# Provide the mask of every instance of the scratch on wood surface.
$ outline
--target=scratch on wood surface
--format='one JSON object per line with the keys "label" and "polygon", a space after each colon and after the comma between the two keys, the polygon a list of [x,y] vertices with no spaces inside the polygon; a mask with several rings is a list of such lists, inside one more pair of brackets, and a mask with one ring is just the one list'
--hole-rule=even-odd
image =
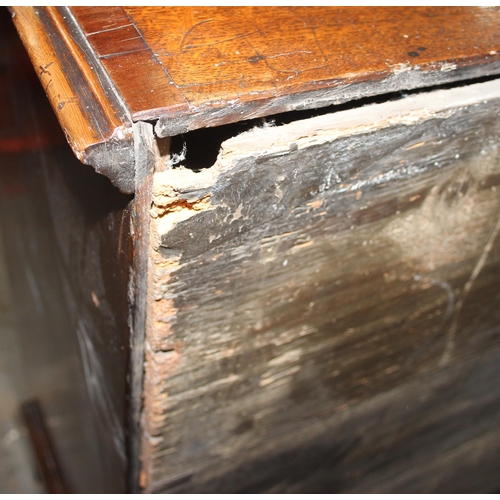
{"label": "scratch on wood surface", "polygon": [[192,32],[198,27],[204,24],[212,22],[212,20],[211,19],[207,19],[199,22],[194,25],[190,28],[188,30],[185,34],[180,44],[180,49],[181,53],[182,53],[184,49],[185,41]]}
{"label": "scratch on wood surface", "polygon": [[496,238],[500,230],[500,213],[496,225],[487,242],[479,259],[463,289],[460,297],[456,304],[454,312],[453,320],[448,333],[447,345],[440,361],[439,365],[445,365],[449,363],[455,347],[455,340],[459,322],[460,314],[467,296],[484,266],[489,255],[493,247]]}
{"label": "scratch on wood surface", "polygon": [[440,287],[447,292],[448,296],[448,300],[446,310],[444,315],[443,320],[444,321],[450,317],[453,313],[456,298],[452,288],[449,282],[436,280],[431,278],[425,278],[419,275],[415,275],[414,278],[415,281],[420,281],[424,283],[427,282]]}
{"label": "scratch on wood surface", "polygon": [[290,56],[298,54],[312,54],[313,52],[309,50],[299,50],[295,51],[290,51],[270,56],[267,56],[267,59],[273,59],[281,57]]}
{"label": "scratch on wood surface", "polygon": [[51,80],[53,79],[49,80],[47,84],[44,88],[45,93],[49,92],[48,91],[49,86],[53,84],[53,80]]}
{"label": "scratch on wood surface", "polygon": [[319,50],[323,57],[325,63],[329,61],[328,57],[325,53],[317,37],[316,31],[310,17],[308,17],[307,21],[307,25],[312,33],[316,44]]}
{"label": "scratch on wood surface", "polygon": [[120,226],[118,238],[118,244],[117,257],[118,259],[122,251],[122,244],[123,228],[126,215],[125,210],[122,214],[120,222]]}
{"label": "scratch on wood surface", "polygon": [[87,317],[79,317],[76,330],[80,356],[83,367],[86,387],[92,404],[91,410],[96,413],[97,417],[106,423],[106,427],[112,432],[112,439],[119,457],[122,461],[126,461],[125,452],[125,438],[120,421],[115,409],[108,384],[104,374],[102,363],[97,353],[95,344],[89,332],[95,328]]}
{"label": "scratch on wood surface", "polygon": [[[255,58],[250,58],[247,62],[254,63],[262,60],[269,69],[274,72],[288,74],[292,73],[296,76],[302,73],[307,70],[311,70],[324,68],[329,66],[329,64],[320,64],[320,65],[302,68],[298,68],[294,66],[286,69],[282,68],[277,68],[268,62],[271,59],[276,59],[282,56],[287,56],[293,64],[293,60],[288,56],[297,54],[304,53],[312,54],[314,52],[302,50],[298,51],[290,52],[272,56],[268,56],[259,52],[249,40],[246,37],[245,40],[247,43],[256,54]],[[276,82],[272,81],[274,87]]]}
{"label": "scratch on wood surface", "polygon": [[108,32],[116,31],[130,26],[134,26],[134,24],[132,23],[130,24],[124,25],[112,28],[104,29],[93,32],[91,32],[87,33],[87,36],[95,35],[98,34]]}
{"label": "scratch on wood surface", "polygon": [[197,49],[201,47],[210,47],[227,42],[238,39],[244,38],[259,32],[257,30],[232,36],[218,40],[212,40],[208,43],[184,45],[186,39],[188,34],[195,28],[200,25],[211,21],[212,20],[207,20],[199,23],[189,30],[184,37],[181,43],[180,48],[181,53],[184,53],[194,49]]}
{"label": "scratch on wood surface", "polygon": [[122,42],[126,42],[127,41],[139,39],[143,40],[143,37],[138,32],[138,36],[127,38],[122,40]]}
{"label": "scratch on wood surface", "polygon": [[[149,43],[144,38],[143,34],[138,28],[136,24],[128,13],[124,10],[126,16],[130,22],[130,25],[134,26],[134,27],[139,35],[143,40],[147,48],[143,49],[149,52],[152,58],[161,68],[169,81],[170,85],[173,85],[179,92],[178,96],[187,104],[189,105],[188,100],[180,90],[179,87],[170,74],[168,70],[158,57],[156,53],[152,49]],[[141,51],[136,51],[133,53],[140,52]]]}
{"label": "scratch on wood surface", "polygon": [[425,141],[423,141],[412,145],[405,148],[405,150],[409,150],[420,147],[424,145],[425,145]]}
{"label": "scratch on wood surface", "polygon": [[39,66],[40,71],[39,75],[46,74],[51,75],[51,73],[46,69],[49,67],[53,64],[53,60],[52,62],[50,62],[44,66]]}

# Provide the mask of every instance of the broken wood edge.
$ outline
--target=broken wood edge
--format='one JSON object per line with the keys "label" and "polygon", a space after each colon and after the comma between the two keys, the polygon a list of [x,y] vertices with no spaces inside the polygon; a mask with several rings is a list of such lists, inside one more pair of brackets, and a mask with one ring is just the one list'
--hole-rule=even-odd
{"label": "broken wood edge", "polygon": [[282,97],[266,91],[258,101],[245,96],[235,100],[212,102],[197,108],[193,106],[175,116],[165,116],[173,112],[169,107],[147,110],[132,116],[101,62],[92,49],[82,29],[70,9],[66,7],[18,7],[11,7],[14,22],[73,152],[84,163],[90,165],[98,172],[108,177],[117,188],[126,193],[135,192],[134,142],[133,121],[156,120],[155,131],[158,137],[169,137],[192,130],[220,125],[289,111],[319,108],[385,93],[425,87],[491,75],[500,74],[500,61],[496,52],[463,61],[439,61],[424,69],[417,65],[395,65],[386,72],[345,78],[312,83],[309,87],[296,89]]}
{"label": "broken wood edge", "polygon": [[277,155],[287,154],[291,147],[297,149],[334,140],[346,135],[367,133],[384,127],[401,124],[409,125],[422,119],[432,119],[436,114],[451,113],[461,108],[500,98],[500,79],[444,90],[437,90],[406,97],[399,100],[374,104],[306,119],[276,127],[255,128],[223,142],[215,166],[219,169],[230,160],[236,159],[252,150],[258,155]]}
{"label": "broken wood edge", "polygon": [[169,197],[182,195],[190,204],[199,201],[217,181],[219,176],[233,167],[240,159],[249,155],[257,157],[289,154],[293,150],[300,149],[338,139],[344,136],[362,134],[390,126],[402,124],[410,125],[423,118],[432,120],[436,115],[451,114],[464,107],[473,105],[478,102],[500,99],[500,78],[486,82],[473,84],[450,89],[431,91],[393,101],[373,104],[296,121],[285,125],[256,127],[222,142],[218,156],[214,164],[210,167],[197,172],[190,170],[181,164],[175,168],[156,172],[153,187],[153,198],[165,196],[162,186],[168,186]]}
{"label": "broken wood edge", "polygon": [[81,29],[68,8],[64,7],[33,7],[17,6],[11,8],[13,21],[26,48],[39,78],[66,136],[68,143],[79,160],[94,167],[96,171],[109,177],[112,183],[125,193],[133,193],[135,188],[135,175],[133,146],[134,140],[131,116],[98,58],[94,55]]}
{"label": "broken wood edge", "polygon": [[412,90],[463,81],[465,86],[467,80],[482,77],[500,74],[500,61],[493,59],[498,56],[486,55],[474,61],[468,60],[461,66],[461,62],[438,61],[429,69],[423,69],[418,65],[395,65],[387,72],[355,77],[313,83],[314,88],[294,90],[287,95],[278,96],[268,91],[262,93],[260,98],[244,95],[235,100],[211,102],[197,108],[192,105],[190,110],[173,116],[169,109],[154,109],[134,114],[134,119],[149,120],[158,120],[154,130],[159,137],[173,136],[201,128],[217,126],[249,119],[259,118],[289,111],[316,109],[389,93]]}
{"label": "broken wood edge", "polygon": [[[343,137],[369,133],[384,128],[400,125],[410,125],[423,120],[430,120],[437,117],[448,117],[465,107],[472,106],[479,102],[493,101],[500,99],[500,79],[452,89],[440,90],[419,94],[399,100],[366,106],[306,119],[279,126],[266,126],[249,130],[222,142],[218,157],[212,166],[197,173],[182,166],[155,172],[152,188],[152,203],[150,212],[157,230],[151,233],[167,233],[179,223],[191,217],[201,210],[211,210],[217,207],[210,200],[210,191],[220,178],[236,166],[240,160],[246,157],[264,158],[287,155],[294,151],[337,140]],[[154,251],[162,246],[161,241],[157,240],[153,245]]]}

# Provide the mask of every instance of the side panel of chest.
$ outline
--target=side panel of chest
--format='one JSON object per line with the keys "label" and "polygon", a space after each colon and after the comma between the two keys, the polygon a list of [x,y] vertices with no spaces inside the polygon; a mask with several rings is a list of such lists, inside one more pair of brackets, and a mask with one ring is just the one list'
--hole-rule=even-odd
{"label": "side panel of chest", "polygon": [[[390,450],[407,447],[412,457],[445,453],[475,437],[465,427],[456,429],[452,440],[446,438],[446,412],[440,404],[415,410],[423,421],[441,422],[440,449],[433,453],[426,428],[402,431],[391,418],[379,417],[392,405],[405,408],[407,391],[415,391],[431,401],[449,384],[456,384],[466,369],[479,378],[470,359],[493,354],[498,347],[499,198],[497,188],[500,179],[498,100],[493,82],[470,90],[441,91],[398,103],[388,103],[334,116],[321,117],[281,127],[254,130],[223,143],[216,165],[197,174],[183,169],[157,173],[153,190],[153,215],[144,398],[143,483],[149,491],[175,487],[183,491],[308,491],[318,470],[343,470],[335,487],[324,477],[313,487],[326,490],[350,491],[360,482],[355,479],[375,451],[385,457],[384,468],[392,475],[400,464]],[[391,437],[377,448],[373,429],[363,438],[372,418],[383,418],[380,424]],[[467,397],[494,399],[496,407],[490,418],[498,420],[500,391],[484,393],[479,388]],[[351,416],[356,420],[341,446],[334,431]],[[307,457],[322,441],[327,442],[322,453],[337,458],[318,462]],[[450,408],[459,416],[462,395],[457,392],[450,395]],[[420,489],[432,491],[439,487],[422,480]],[[491,420],[480,432],[495,427]]]}

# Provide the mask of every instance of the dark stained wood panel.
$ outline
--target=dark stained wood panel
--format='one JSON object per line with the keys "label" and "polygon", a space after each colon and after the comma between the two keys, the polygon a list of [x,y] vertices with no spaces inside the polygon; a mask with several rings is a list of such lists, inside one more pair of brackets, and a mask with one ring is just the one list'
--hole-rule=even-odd
{"label": "dark stained wood panel", "polygon": [[131,197],[118,192],[104,176],[96,174],[91,167],[80,163],[69,147],[6,9],[0,9],[0,231],[7,260],[13,311],[16,316],[16,334],[22,354],[19,367],[24,381],[17,396],[22,399],[36,398],[42,406],[68,488],[71,493],[126,491],[127,369],[129,354],[129,270],[133,253]]}
{"label": "dark stained wood panel", "polygon": [[[474,378],[482,379],[498,362],[500,299],[498,292],[500,264],[500,157],[498,149],[500,94],[497,80],[465,87],[421,94],[417,96],[304,120],[279,127],[256,128],[224,142],[215,165],[198,173],[180,167],[154,174],[145,361],[142,467],[146,491],[179,490],[187,492],[287,492],[371,490],[378,480],[387,479],[385,492],[452,490],[453,462],[448,455],[477,437],[485,454],[478,453],[478,464],[494,454],[481,439],[488,432],[498,442],[499,390],[474,387]],[[432,459],[443,484],[421,476],[418,483],[404,482],[404,471]],[[477,376],[465,377],[463,366],[481,366],[487,358],[489,368]],[[468,485],[478,484],[478,476],[471,472]]]}
{"label": "dark stained wood panel", "polygon": [[[298,108],[316,107],[379,93],[451,81],[470,76],[465,70],[474,66],[482,68],[476,75],[500,71],[500,65],[490,65],[500,59],[499,25],[500,11],[496,8],[443,7],[134,7],[123,7],[124,11],[151,50],[150,57],[160,68],[148,72],[148,82],[142,85],[141,63],[128,59],[128,74],[118,73],[108,62],[104,62],[136,120],[161,119],[156,131],[164,137],[185,131]],[[96,30],[96,17],[105,23],[106,8],[79,7],[72,10],[88,34]],[[129,41],[123,42],[119,29],[102,33],[110,38],[108,44],[116,54],[125,50]],[[166,95],[164,83],[170,85],[171,97]],[[88,40],[101,55],[92,35]]]}

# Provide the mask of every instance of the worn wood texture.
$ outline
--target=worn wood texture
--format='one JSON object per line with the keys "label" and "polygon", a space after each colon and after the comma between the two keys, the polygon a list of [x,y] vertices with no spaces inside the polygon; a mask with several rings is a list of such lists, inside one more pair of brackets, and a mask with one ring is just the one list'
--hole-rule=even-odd
{"label": "worn wood texture", "polygon": [[[45,198],[50,210],[50,242],[59,283],[66,324],[63,332],[73,343],[77,342],[77,351],[72,351],[67,346],[59,348],[62,356],[77,357],[80,370],[77,374],[79,384],[84,384],[86,398],[71,408],[73,419],[85,404],[85,411],[90,414],[91,435],[78,437],[82,451],[90,449],[97,454],[88,466],[101,484],[84,484],[79,486],[78,492],[127,492],[127,484],[129,413],[131,318],[130,300],[134,245],[132,227],[133,206],[130,196],[121,193],[104,177],[96,174],[90,167],[80,164],[67,147],[46,158],[42,165]],[[57,337],[49,329],[43,342],[50,346],[58,343]],[[70,379],[70,386],[78,382]]]}
{"label": "worn wood texture", "polygon": [[147,290],[147,277],[149,249],[149,211],[151,199],[152,180],[156,162],[160,159],[151,124],[140,122],[134,125],[135,134],[138,139],[135,144],[135,160],[138,174],[136,178],[137,184],[133,205],[132,229],[134,245],[132,267],[130,273],[129,288],[131,307],[130,321],[131,325],[128,393],[129,405],[128,417],[129,421],[127,438],[128,444],[128,463],[127,484],[129,492],[134,492],[138,490],[140,467],[139,463],[141,431],[142,390],[144,366],[144,354]]}
{"label": "worn wood texture", "polygon": [[[159,136],[170,136],[189,130],[273,114],[294,109],[317,108],[367,96],[442,83],[500,71],[500,49],[498,37],[499,9],[423,7],[231,7],[124,7],[125,11],[151,48],[157,62],[165,70],[162,79],[150,83],[153,93],[138,92],[129,78],[117,83],[135,119],[160,118],[156,130]],[[139,95],[155,95],[161,83],[174,85],[178,92],[173,108],[154,109],[158,102],[153,97],[148,111],[138,100]],[[181,97],[185,100],[184,107],[180,106]]]}
{"label": "worn wood texture", "polygon": [[[370,491],[378,485],[380,491],[454,491],[457,477],[472,490],[482,477],[478,471],[496,452],[492,443],[499,443],[500,392],[494,378],[498,375],[500,298],[497,292],[500,267],[500,220],[499,81],[495,81],[403,99],[275,127],[255,129],[224,142],[215,166],[197,173],[179,167],[154,174],[146,338],[141,485],[148,491],[232,492],[239,491]],[[476,454],[455,468],[477,441]],[[489,480],[489,487],[499,487],[497,475]],[[421,472],[432,465],[432,478]]]}
{"label": "worn wood texture", "polygon": [[299,109],[319,108],[369,96],[439,84],[500,73],[500,50],[498,32],[500,9],[467,7],[232,7],[13,7],[14,20],[49,98],[76,155],[110,178],[122,191],[131,192],[135,187],[132,121],[155,121],[156,136],[169,137],[191,130]]}

